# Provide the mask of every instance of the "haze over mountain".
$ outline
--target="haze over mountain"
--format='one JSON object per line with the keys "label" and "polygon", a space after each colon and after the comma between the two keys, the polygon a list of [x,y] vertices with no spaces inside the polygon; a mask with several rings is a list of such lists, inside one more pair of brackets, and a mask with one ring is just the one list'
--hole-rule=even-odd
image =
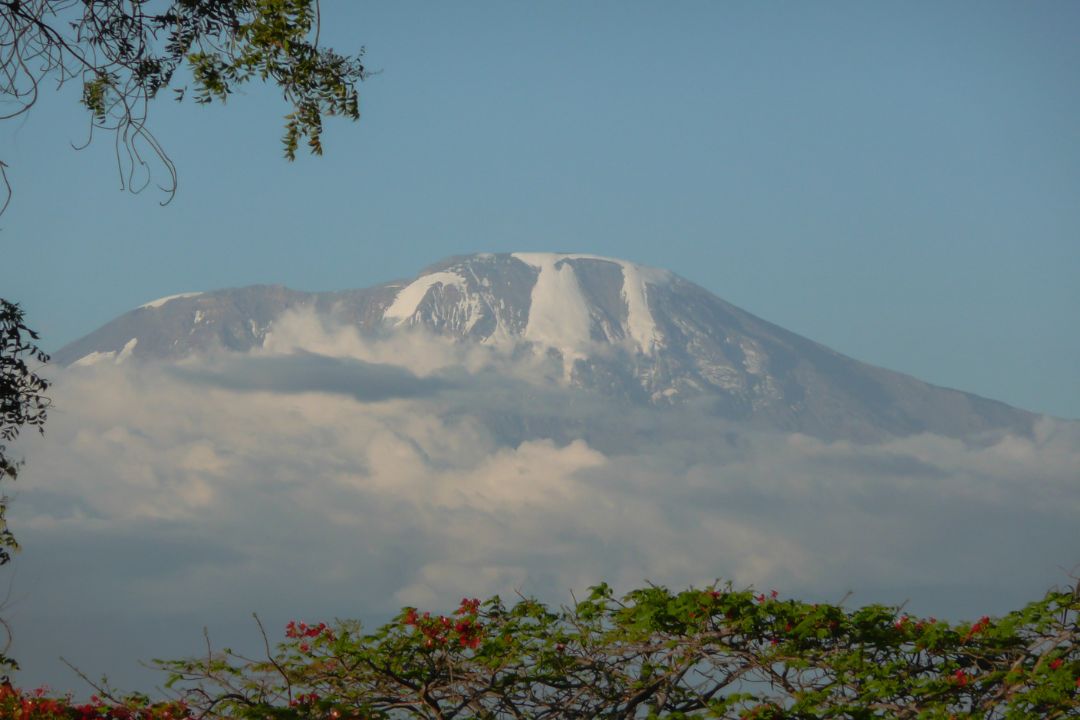
{"label": "haze over mountain", "polygon": [[497,356],[538,358],[537,375],[550,384],[589,390],[611,399],[641,406],[693,405],[709,415],[764,429],[800,432],[826,439],[843,438],[865,441],[928,432],[957,438],[1008,433],[1030,434],[1037,415],[967,393],[933,386],[902,374],[861,363],[746,312],[670,272],[620,260],[581,254],[517,253],[452,257],[427,268],[411,281],[395,281],[364,289],[316,293],[296,291],[280,286],[260,286],[172,296],[147,303],[58,351],[54,359],[63,364],[84,365],[105,362],[176,360],[222,349],[239,352],[257,351],[274,342],[275,325],[289,312],[315,312],[372,339],[419,329],[463,344],[489,348]]}

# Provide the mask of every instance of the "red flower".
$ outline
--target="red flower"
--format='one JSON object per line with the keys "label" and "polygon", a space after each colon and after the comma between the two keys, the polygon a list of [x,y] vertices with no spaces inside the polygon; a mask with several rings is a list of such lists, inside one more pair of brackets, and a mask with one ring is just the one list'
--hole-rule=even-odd
{"label": "red flower", "polygon": [[[964,637],[963,642],[967,642],[969,640],[975,635],[982,632],[989,624],[990,620],[988,616],[982,616],[977,622],[973,624],[965,637]],[[933,623],[933,618],[930,619]]]}
{"label": "red flower", "polygon": [[1063,660],[1060,658],[1056,658],[1049,663],[1050,670],[1056,670],[1062,666]]}
{"label": "red flower", "polygon": [[460,615],[465,614],[477,614],[480,604],[480,600],[476,598],[468,599],[470,598],[462,598],[459,607],[454,614]]}

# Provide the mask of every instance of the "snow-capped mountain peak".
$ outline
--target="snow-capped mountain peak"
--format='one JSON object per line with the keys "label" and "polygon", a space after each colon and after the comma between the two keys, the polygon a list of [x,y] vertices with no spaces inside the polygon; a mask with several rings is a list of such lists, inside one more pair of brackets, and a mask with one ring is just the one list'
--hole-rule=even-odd
{"label": "snow-capped mountain peak", "polygon": [[450,257],[410,279],[364,289],[327,293],[305,293],[278,286],[260,286],[163,298],[128,313],[54,354],[57,361],[68,364],[178,358],[216,347],[243,352],[262,347],[279,318],[289,310],[311,310],[373,338],[415,329],[462,343],[475,343],[514,357],[529,351],[539,358],[543,378],[635,403],[668,405],[691,401],[717,414],[763,426],[829,437],[875,438],[927,431],[959,436],[991,430],[1027,431],[1036,417],[1000,403],[922,383],[910,377],[860,363],[745,312],[700,287],[669,272],[594,254],[519,253]]}
{"label": "snow-capped mountain peak", "polygon": [[[542,352],[551,349],[562,355],[565,377],[570,378],[576,361],[585,360],[606,345],[615,345],[633,353],[651,356],[663,345],[664,336],[649,305],[650,288],[670,283],[671,274],[622,260],[586,254],[522,253],[507,255],[481,254],[442,263],[401,287],[383,312],[383,321],[393,327],[419,325],[501,347],[527,342]],[[527,282],[512,282],[507,278],[508,270]]]}

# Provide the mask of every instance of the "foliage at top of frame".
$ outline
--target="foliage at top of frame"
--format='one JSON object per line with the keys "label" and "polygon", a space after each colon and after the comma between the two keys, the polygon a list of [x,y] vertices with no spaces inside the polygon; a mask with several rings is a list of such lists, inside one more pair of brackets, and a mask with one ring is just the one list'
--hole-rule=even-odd
{"label": "foliage at top of frame", "polygon": [[[318,0],[173,0],[161,4],[134,0],[22,0],[0,3],[0,94],[8,109],[0,120],[23,115],[35,104],[44,81],[81,83],[81,102],[89,112],[90,128],[87,145],[100,130],[114,135],[122,186],[138,193],[151,182],[151,161],[163,167],[168,180],[158,185],[172,198],[176,188],[176,168],[147,125],[150,102],[171,86],[176,100],[191,96],[196,103],[224,102],[238,86],[256,79],[276,85],[292,110],[285,116],[284,153],[292,161],[302,143],[314,154],[322,154],[323,117],[332,116],[359,119],[358,85],[368,74],[362,62],[363,48],[353,55],[344,55],[319,45],[320,7]],[[186,70],[190,86],[173,87],[180,69]],[[0,162],[0,178],[10,198],[4,164]]]}

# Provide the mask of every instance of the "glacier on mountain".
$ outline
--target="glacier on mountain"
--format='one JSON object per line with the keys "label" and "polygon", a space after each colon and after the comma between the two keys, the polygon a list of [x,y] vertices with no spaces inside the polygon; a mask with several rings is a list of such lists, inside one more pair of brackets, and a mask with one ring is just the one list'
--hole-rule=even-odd
{"label": "glacier on mountain", "polygon": [[417,313],[419,306],[433,286],[458,287],[464,297],[467,289],[465,279],[455,272],[435,272],[421,277],[403,288],[398,294],[392,304],[385,310],[383,315],[384,319],[393,321],[397,324],[402,324],[411,318]]}
{"label": "glacier on mountain", "polygon": [[591,320],[588,305],[583,295],[572,267],[566,263],[560,263],[560,257],[555,255],[543,255],[513,254],[514,257],[538,269],[539,273],[531,292],[528,319],[523,335],[524,339],[557,349],[562,353],[565,379],[570,379],[574,360],[588,358],[591,341]]}
{"label": "glacier on mountain", "polygon": [[121,364],[130,358],[138,342],[138,338],[132,338],[118,351],[106,351],[102,352],[96,351],[89,353],[75,361],[72,365],[84,367],[98,364],[103,362],[112,361],[116,364]]}
{"label": "glacier on mountain", "polygon": [[[401,287],[381,314],[384,322],[391,326],[433,324],[496,347],[511,350],[520,343],[530,343],[542,353],[552,348],[562,357],[564,379],[571,379],[576,362],[589,360],[603,345],[621,345],[631,352],[651,357],[665,340],[649,304],[650,286],[670,283],[671,274],[621,260],[594,255],[521,252],[505,256],[481,254],[431,270]],[[508,312],[508,298],[499,292],[506,287],[495,282],[490,275],[492,266],[508,260],[518,262],[536,272],[520,317]],[[580,262],[608,265],[620,274],[618,297],[622,307],[599,310],[584,287]]]}
{"label": "glacier on mountain", "polygon": [[[557,348],[570,337],[572,350],[579,351],[588,343],[572,341],[584,334],[587,341],[591,321],[589,309],[582,295],[573,266],[566,260],[590,260],[614,264],[620,268],[623,278],[621,294],[626,306],[625,334],[635,342],[638,350],[649,356],[663,339],[648,304],[647,280],[655,284],[668,281],[669,276],[662,271],[644,268],[623,260],[587,254],[513,253],[512,257],[538,269],[540,273],[534,288],[526,337]],[[539,311],[541,318],[534,324],[534,319]]]}

